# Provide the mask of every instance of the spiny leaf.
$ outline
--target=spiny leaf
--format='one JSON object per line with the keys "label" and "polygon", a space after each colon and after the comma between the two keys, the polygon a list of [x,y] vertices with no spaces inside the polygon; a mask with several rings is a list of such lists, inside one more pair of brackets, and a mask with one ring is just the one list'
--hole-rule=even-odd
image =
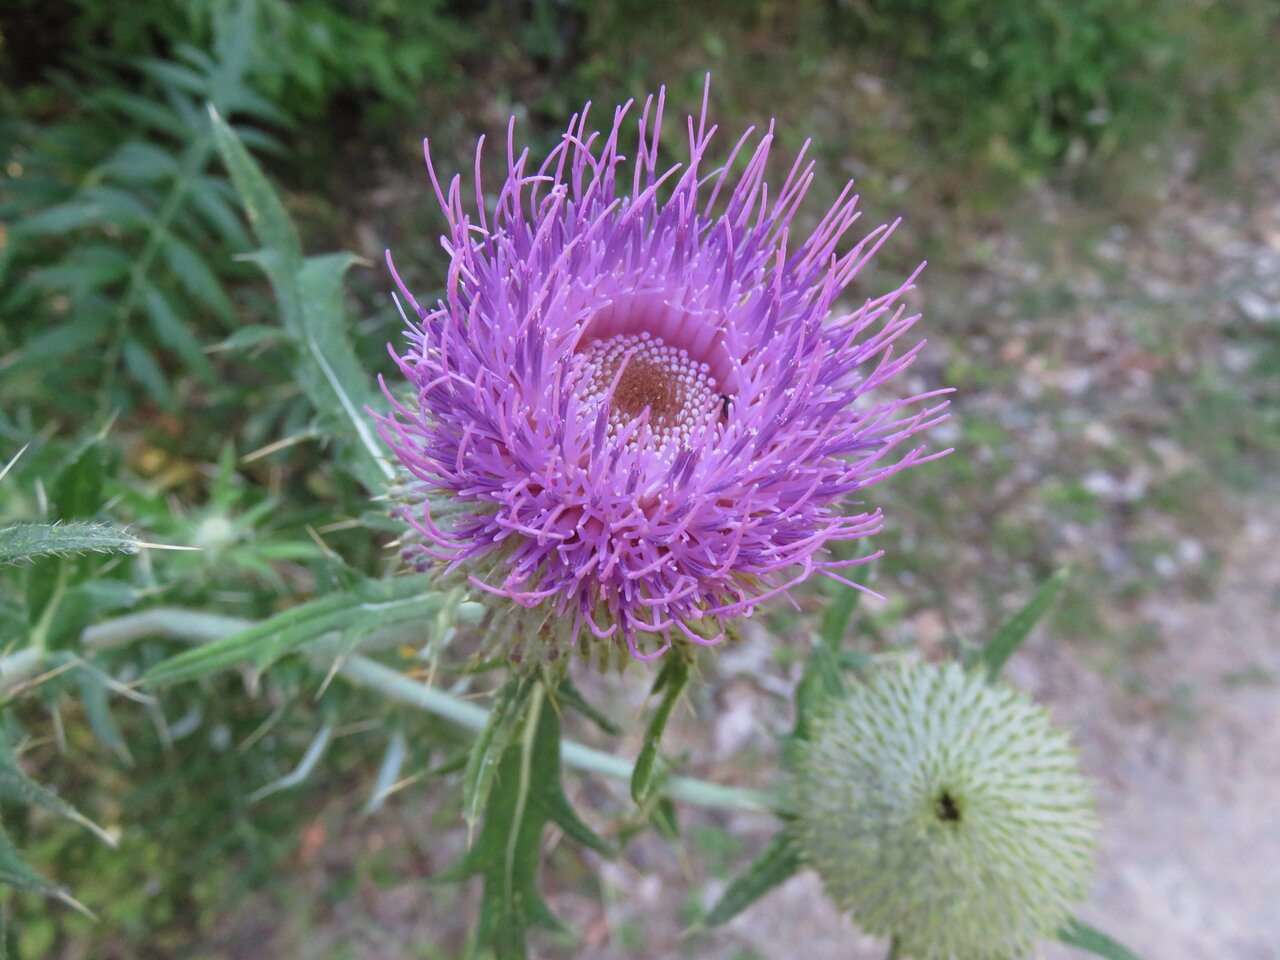
{"label": "spiny leaf", "polygon": [[294,275],[301,269],[302,255],[301,243],[293,224],[275,191],[233,130],[211,107],[210,113],[215,143],[230,174],[248,214],[253,229],[265,249],[277,251],[284,259],[284,267]]}
{"label": "spiny leaf", "polygon": [[445,881],[480,875],[484,883],[475,946],[492,950],[497,960],[526,960],[528,931],[534,925],[561,929],[539,892],[542,840],[546,825],[555,823],[571,837],[608,856],[613,850],[576,817],[564,794],[562,784],[560,717],[545,701],[545,690],[535,681],[536,687],[530,695],[523,730],[504,752],[496,776],[498,787],[489,793],[479,837],[465,856],[435,880]]}
{"label": "spiny leaf", "polygon": [[788,832],[784,829],[770,843],[757,859],[749,866],[746,872],[732,881],[714,907],[702,918],[701,925],[707,928],[714,928],[728,922],[771,890],[791,878],[801,867],[800,855]]}
{"label": "spiny leaf", "polygon": [[274,793],[297,786],[306,780],[324,755],[332,739],[334,730],[332,723],[325,723],[315,735],[296,768],[287,774],[265,785],[252,793],[248,798],[248,803],[253,804]]}
{"label": "spiny leaf", "polygon": [[7,741],[0,735],[0,796],[19,804],[29,806],[39,806],[87,829],[109,846],[116,847],[116,841],[97,825],[77,811],[71,804],[28,777],[21,769]]}
{"label": "spiny leaf", "polygon": [[304,259],[298,235],[277,194],[232,129],[211,109],[214,137],[263,248],[251,257],[268,276],[276,296],[285,328],[296,340],[302,355],[298,373],[309,400],[328,422],[340,425],[358,444],[353,470],[370,491],[381,491],[395,471],[387,464],[363,409],[375,401],[372,386],[358,362],[347,335],[348,325],[343,307],[343,275],[356,258],[347,253]]}
{"label": "spiny leaf", "polygon": [[418,623],[436,614],[442,606],[458,602],[456,593],[433,590],[428,579],[419,575],[381,580],[364,581],[351,590],[316,599],[281,613],[232,636],[177,655],[156,665],[145,676],[145,682],[152,686],[182,682],[241,664],[251,663],[261,671],[287,654],[311,642],[327,636],[365,635],[374,630],[401,624]]}
{"label": "spiny leaf", "polygon": [[1065,944],[1094,954],[1107,960],[1141,960],[1138,956],[1114,939],[1098,930],[1073,918],[1057,934],[1059,940]]}
{"label": "spiny leaf", "polygon": [[21,522],[0,526],[0,565],[45,556],[61,556],[92,551],[137,553],[140,541],[123,531],[105,524],[74,521],[54,524]]}
{"label": "spiny leaf", "polygon": [[83,707],[91,729],[98,740],[114,752],[126,766],[132,766],[133,761],[123,736],[112,714],[107,693],[106,678],[96,670],[80,668],[74,671]]}
{"label": "spiny leaf", "polygon": [[1038,588],[1022,609],[1005,621],[982,650],[980,659],[990,681],[997,679],[1006,662],[1025,640],[1065,588],[1070,574],[1069,569],[1062,569],[1055,573]]}
{"label": "spiny leaf", "polygon": [[6,832],[0,826],[0,883],[35,892],[58,900],[89,917],[94,918],[93,913],[77,901],[63,888],[41,876],[26,863],[12,844]]}
{"label": "spiny leaf", "polygon": [[473,745],[464,774],[463,787],[463,811],[469,833],[473,831],[488,800],[499,765],[514,737],[529,697],[538,684],[536,677],[515,673],[497,692],[486,724]]}
{"label": "spiny leaf", "polygon": [[674,707],[689,681],[689,661],[675,652],[667,657],[653,687],[653,693],[662,692],[663,696],[649,723],[641,749],[638,755],[631,780],[631,793],[635,802],[642,807],[646,805],[654,785],[654,774],[661,738]]}

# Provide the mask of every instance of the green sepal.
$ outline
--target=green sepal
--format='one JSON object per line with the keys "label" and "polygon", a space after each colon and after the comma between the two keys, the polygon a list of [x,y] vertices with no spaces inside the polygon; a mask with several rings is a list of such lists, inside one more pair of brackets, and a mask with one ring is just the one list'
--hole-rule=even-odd
{"label": "green sepal", "polygon": [[1058,940],[1065,944],[1109,960],[1141,960],[1137,955],[1108,935],[1074,918],[1066,923],[1057,933]]}
{"label": "green sepal", "polygon": [[747,869],[730,883],[715,906],[702,917],[699,926],[706,928],[713,928],[723,925],[760,899],[767,893],[795,875],[803,865],[797,848],[788,830],[784,828]]}
{"label": "green sepal", "polygon": [[679,650],[669,653],[652,687],[651,696],[661,693],[662,698],[650,721],[634,767],[630,785],[632,798],[641,807],[646,806],[655,785],[655,768],[659,753],[660,742],[671,714],[677,701],[684,691],[690,679],[690,662]]}
{"label": "green sepal", "polygon": [[1070,574],[1069,568],[1064,568],[1049,577],[1033,594],[1024,606],[1004,622],[977,656],[978,661],[986,672],[988,679],[994,682],[1011,656],[1026,639],[1066,587]]}
{"label": "green sepal", "polygon": [[540,681],[533,679],[518,733],[501,756],[485,806],[480,830],[470,850],[459,861],[432,880],[439,883],[481,876],[484,887],[472,954],[488,948],[498,960],[526,960],[528,930],[533,926],[564,930],[542,898],[539,888],[543,833],[548,824],[555,823],[568,836],[609,857],[614,850],[585,825],[571,807],[563,791],[562,780],[560,719]]}

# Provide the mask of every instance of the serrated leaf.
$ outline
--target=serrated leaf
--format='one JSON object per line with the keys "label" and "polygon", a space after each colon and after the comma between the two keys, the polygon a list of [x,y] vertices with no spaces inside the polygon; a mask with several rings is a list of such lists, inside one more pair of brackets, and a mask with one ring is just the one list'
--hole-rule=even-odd
{"label": "serrated leaf", "polygon": [[707,928],[714,928],[728,922],[771,890],[794,876],[802,866],[799,852],[785,828],[769,844],[745,872],[730,883],[717,903],[702,919],[701,925]]}
{"label": "serrated leaf", "polygon": [[109,846],[116,847],[115,841],[97,825],[77,811],[71,804],[31,779],[21,770],[6,740],[0,735],[0,795],[6,799],[24,806],[39,806],[54,814],[77,824],[87,829]]}
{"label": "serrated leaf", "polygon": [[673,651],[664,661],[662,669],[654,683],[652,694],[662,693],[662,698],[650,721],[634,767],[630,785],[632,799],[641,807],[646,806],[653,788],[656,763],[659,753],[660,742],[673,709],[688,684],[690,671],[689,661],[677,651]]}
{"label": "serrated leaf", "polygon": [[560,720],[554,708],[545,703],[545,692],[539,683],[530,695],[524,728],[503,755],[496,776],[498,787],[490,791],[479,836],[464,858],[435,879],[442,881],[479,875],[484,883],[476,933],[477,947],[491,949],[497,960],[526,960],[528,930],[535,925],[557,929],[561,926],[547,906],[539,890],[542,838],[548,823],[558,824],[565,834],[608,856],[613,850],[582,823],[564,795],[562,781]]}
{"label": "serrated leaf", "polygon": [[130,535],[109,525],[76,521],[58,524],[19,522],[0,527],[0,565],[47,556],[60,556],[89,552],[111,552],[134,553],[138,550],[138,540]]}
{"label": "serrated leaf", "polygon": [[1057,934],[1059,941],[1065,944],[1094,954],[1107,960],[1141,960],[1138,956],[1114,939],[1098,930],[1073,918]]}
{"label": "serrated leaf", "polygon": [[1062,569],[1045,581],[1019,611],[1003,623],[983,649],[981,655],[981,662],[990,681],[997,679],[1006,662],[1026,639],[1065,588],[1070,574],[1069,569]]}
{"label": "serrated leaf", "polygon": [[364,581],[351,590],[313,600],[272,617],[235,635],[179,654],[154,666],[145,676],[145,682],[151,686],[179,683],[242,664],[251,664],[261,671],[287,654],[325,637],[364,634],[394,625],[417,623],[435,615],[444,605],[457,603],[456,593],[433,590],[429,580],[419,575]]}

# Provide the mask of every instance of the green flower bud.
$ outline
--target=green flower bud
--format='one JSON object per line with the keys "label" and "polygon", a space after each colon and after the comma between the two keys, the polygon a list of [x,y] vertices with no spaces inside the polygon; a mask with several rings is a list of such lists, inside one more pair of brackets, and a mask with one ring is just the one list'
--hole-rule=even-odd
{"label": "green flower bud", "polygon": [[801,854],[820,875],[830,897],[870,934],[897,938],[902,954],[920,960],[1004,960],[1025,954],[1037,940],[1054,934],[1086,891],[1097,824],[1090,789],[1066,736],[1051,726],[1047,713],[1023,694],[1006,687],[994,687],[957,665],[917,665],[882,668],[817,720],[811,740],[801,746],[790,788]]}

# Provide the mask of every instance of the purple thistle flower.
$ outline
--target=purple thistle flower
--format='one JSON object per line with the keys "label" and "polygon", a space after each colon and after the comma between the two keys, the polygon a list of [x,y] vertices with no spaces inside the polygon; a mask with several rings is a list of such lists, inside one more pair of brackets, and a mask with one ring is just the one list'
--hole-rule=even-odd
{"label": "purple thistle flower", "polygon": [[406,355],[396,357],[417,401],[379,417],[382,434],[427,497],[405,516],[424,540],[412,548],[417,566],[441,562],[482,590],[513,601],[491,635],[510,633],[509,655],[539,662],[556,659],[580,639],[647,661],[680,640],[711,645],[724,638],[725,624],[817,572],[853,586],[841,571],[878,558],[834,559],[828,545],[880,531],[881,511],[842,513],[844,498],[908,466],[934,458],[920,446],[891,458],[899,444],[943,418],[942,389],[907,398],[884,398],[882,387],[912,362],[923,341],[895,356],[893,343],[917,321],[899,303],[924,265],[896,288],[846,311],[836,303],[897,225],[882,225],[841,253],[842,240],[858,217],[851,183],[804,240],[792,238],[793,217],[814,176],[807,141],[776,194],[764,180],[774,126],[759,138],[748,128],[721,166],[710,167],[706,93],[700,118],[688,118],[689,161],[663,170],[657,157],[665,91],[647,99],[639,117],[635,161],[627,168],[620,141],[631,102],[617,109],[607,133],[590,130],[585,106],[545,162],[533,171],[527,150],[514,153],[514,118],[508,130],[507,177],[489,213],[480,182],[481,139],[476,151],[475,208],[467,210],[460,176],[442,186],[424,141],[430,178],[450,226],[442,242],[451,259],[444,298],[431,308],[420,307],[392,269],[397,285],[416,311]]}

